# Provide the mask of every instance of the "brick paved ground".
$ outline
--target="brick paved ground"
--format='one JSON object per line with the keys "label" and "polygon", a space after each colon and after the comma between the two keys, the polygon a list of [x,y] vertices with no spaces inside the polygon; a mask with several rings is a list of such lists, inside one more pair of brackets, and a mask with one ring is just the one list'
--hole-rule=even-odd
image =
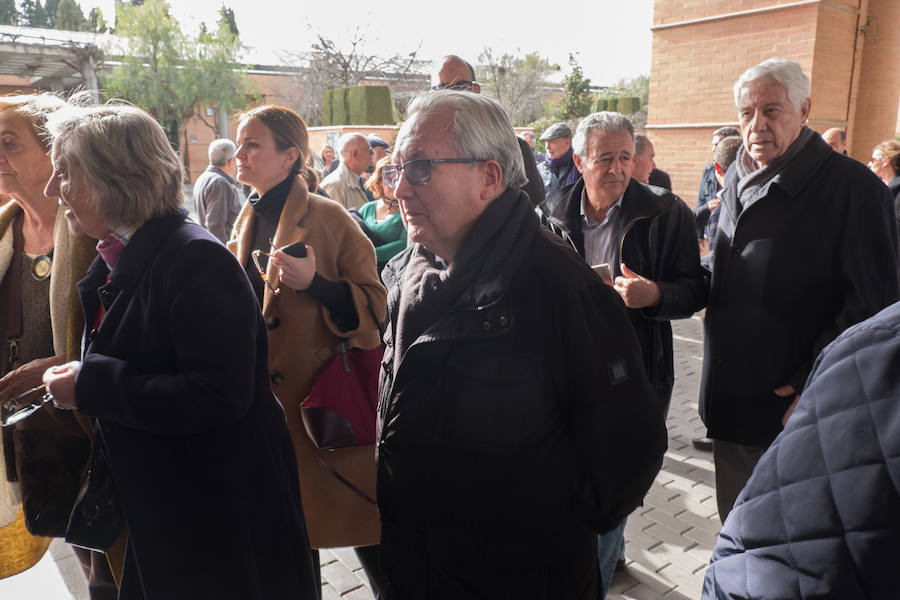
{"label": "brick paved ground", "polygon": [[[714,475],[711,453],[694,450],[690,440],[706,433],[698,414],[698,394],[702,352],[702,328],[699,317],[673,322],[676,381],[668,419],[669,443],[663,466],[643,504],[629,519],[626,529],[626,569],[615,577],[608,599],[613,600],[633,599],[638,600],[695,600],[700,598],[703,578],[720,525],[715,504]],[[321,552],[323,583],[323,600],[349,599],[369,600],[373,598],[361,566],[350,549]]]}

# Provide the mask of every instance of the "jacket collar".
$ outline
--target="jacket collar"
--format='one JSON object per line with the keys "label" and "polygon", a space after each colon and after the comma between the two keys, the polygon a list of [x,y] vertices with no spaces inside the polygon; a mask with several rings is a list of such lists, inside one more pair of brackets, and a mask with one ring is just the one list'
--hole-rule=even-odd
{"label": "jacket collar", "polygon": [[108,276],[111,282],[125,290],[133,291],[147,266],[157,255],[161,247],[174,229],[185,221],[187,214],[186,210],[181,209],[172,213],[150,219],[137,229],[127,243],[118,261]]}
{"label": "jacket collar", "polygon": [[213,165],[208,165],[206,171],[216,174],[224,178],[232,185],[236,185],[235,179],[226,173],[218,167]]}
{"label": "jacket collar", "polygon": [[[803,146],[795,158],[785,166],[784,170],[773,178],[770,185],[776,185],[791,197],[797,196],[824,165],[828,161],[839,155],[818,135],[813,135],[808,143]],[[739,215],[742,211],[736,192],[739,178],[736,165],[732,163],[726,174],[722,197],[722,201],[729,209],[734,216]]]}
{"label": "jacket collar", "polygon": [[[585,186],[583,178],[565,188],[564,200],[556,205],[547,217],[549,221],[565,230],[578,248],[583,255],[583,236],[581,230],[581,199]],[[620,223],[626,224],[636,219],[656,216],[665,210],[660,200],[663,196],[651,191],[649,187],[632,178],[624,193],[621,205]]]}

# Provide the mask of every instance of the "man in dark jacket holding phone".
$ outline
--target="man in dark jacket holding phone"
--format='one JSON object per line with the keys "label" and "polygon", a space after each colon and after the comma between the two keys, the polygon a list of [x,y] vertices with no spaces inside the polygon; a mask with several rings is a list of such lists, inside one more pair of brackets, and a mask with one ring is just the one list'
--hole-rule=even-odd
{"label": "man in dark jacket holding phone", "polygon": [[[706,294],[706,280],[700,261],[692,212],[680,198],[661,188],[648,186],[631,177],[636,144],[634,130],[628,118],[617,112],[600,112],[589,115],[579,125],[573,140],[574,162],[583,177],[564,191],[563,201],[554,207],[544,223],[565,238],[590,265],[609,265],[613,279],[609,281],[625,303],[628,316],[638,336],[646,372],[656,392],[660,414],[666,416],[674,382],[673,351],[671,319],[688,317],[703,306]],[[624,518],[615,529],[597,538],[605,594],[617,564],[624,561]]]}

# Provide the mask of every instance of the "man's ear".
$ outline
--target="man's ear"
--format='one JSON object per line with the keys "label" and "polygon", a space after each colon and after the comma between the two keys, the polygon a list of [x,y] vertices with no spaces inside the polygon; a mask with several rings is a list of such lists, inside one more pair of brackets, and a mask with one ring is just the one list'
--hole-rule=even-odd
{"label": "man's ear", "polygon": [[502,193],[504,189],[502,169],[498,161],[492,159],[481,163],[482,177],[483,177],[482,196],[482,200],[493,200]]}
{"label": "man's ear", "polygon": [[803,119],[803,123],[805,124],[807,123],[811,108],[811,99],[807,98],[801,106],[800,112]]}
{"label": "man's ear", "polygon": [[573,154],[572,156],[574,164],[579,173],[583,174],[582,161],[581,157],[577,154]]}

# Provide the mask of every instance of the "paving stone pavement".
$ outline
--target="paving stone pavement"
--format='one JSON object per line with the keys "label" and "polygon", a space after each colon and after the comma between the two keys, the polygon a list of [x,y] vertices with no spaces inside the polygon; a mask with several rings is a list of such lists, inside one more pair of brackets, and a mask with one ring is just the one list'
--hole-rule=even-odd
{"label": "paving stone pavement", "polygon": [[[608,600],[695,600],[700,598],[703,578],[720,525],[715,502],[714,473],[711,452],[698,451],[690,444],[693,438],[702,436],[706,433],[698,412],[698,396],[702,357],[702,325],[698,315],[692,318],[673,322],[675,369],[675,387],[667,421],[669,444],[662,467],[642,506],[629,517],[626,529],[626,568],[614,578]],[[323,600],[373,600],[363,568],[351,549],[336,549],[320,551],[323,581]]]}

